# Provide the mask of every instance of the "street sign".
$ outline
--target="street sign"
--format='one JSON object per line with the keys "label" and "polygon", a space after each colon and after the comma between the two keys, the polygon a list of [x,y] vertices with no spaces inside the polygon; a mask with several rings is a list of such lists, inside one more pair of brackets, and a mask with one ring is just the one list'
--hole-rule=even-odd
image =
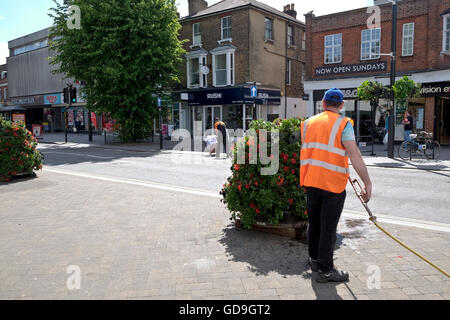
{"label": "street sign", "polygon": [[258,91],[256,86],[253,86],[251,89],[251,97],[257,97],[258,95]]}
{"label": "street sign", "polygon": [[161,107],[162,105],[162,100],[159,96],[157,99],[157,107]]}
{"label": "street sign", "polygon": [[210,68],[209,70],[208,66],[204,65],[200,67],[200,73],[204,75],[208,75],[210,72]]}

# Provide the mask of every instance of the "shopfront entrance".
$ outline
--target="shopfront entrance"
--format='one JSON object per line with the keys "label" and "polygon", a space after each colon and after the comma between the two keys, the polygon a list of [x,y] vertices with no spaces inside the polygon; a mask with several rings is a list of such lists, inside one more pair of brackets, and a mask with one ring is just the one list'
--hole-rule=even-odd
{"label": "shopfront entrance", "polygon": [[443,97],[438,101],[437,118],[437,139],[441,145],[450,145],[450,97]]}
{"label": "shopfront entrance", "polygon": [[207,130],[210,130],[214,128],[215,120],[216,118],[223,119],[222,110],[222,106],[204,106],[203,113],[203,120],[204,118],[203,125],[203,132],[207,132]]}

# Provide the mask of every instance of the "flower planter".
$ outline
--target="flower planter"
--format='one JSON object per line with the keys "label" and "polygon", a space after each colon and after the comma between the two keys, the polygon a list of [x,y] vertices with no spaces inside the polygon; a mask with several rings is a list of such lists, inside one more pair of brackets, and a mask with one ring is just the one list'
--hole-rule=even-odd
{"label": "flower planter", "polygon": [[[306,243],[307,239],[307,232],[308,222],[294,216],[287,214],[283,220],[277,225],[273,225],[267,222],[263,221],[258,221],[252,226],[250,230],[266,233],[272,234],[293,239],[299,240]],[[239,218],[237,218],[235,222],[235,226],[240,229],[244,229],[244,228]]]}

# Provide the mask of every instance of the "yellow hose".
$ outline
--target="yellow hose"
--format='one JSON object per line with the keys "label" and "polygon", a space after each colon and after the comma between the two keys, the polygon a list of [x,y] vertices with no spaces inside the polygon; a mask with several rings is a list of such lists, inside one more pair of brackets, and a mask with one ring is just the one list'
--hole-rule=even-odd
{"label": "yellow hose", "polygon": [[[349,177],[349,180],[358,198],[359,198],[369,215],[369,220],[373,222],[379,229],[392,239],[405,248],[430,265],[446,276],[448,278],[450,278],[450,275],[442,269],[437,266],[421,255],[407,246],[399,240],[392,235],[378,224],[375,216],[373,216],[368,206],[364,201],[361,195],[362,189],[361,185],[357,179],[353,180]],[[361,191],[359,193],[355,186],[355,183],[357,183]]]}

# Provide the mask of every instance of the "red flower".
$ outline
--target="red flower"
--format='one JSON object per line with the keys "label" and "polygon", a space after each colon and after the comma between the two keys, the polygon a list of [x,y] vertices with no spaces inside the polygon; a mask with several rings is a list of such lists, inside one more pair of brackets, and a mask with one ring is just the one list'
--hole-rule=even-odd
{"label": "red flower", "polygon": [[293,199],[289,199],[288,201],[290,205],[292,205],[294,201]]}
{"label": "red flower", "polygon": [[307,214],[307,210],[305,210],[304,215],[305,217]]}
{"label": "red flower", "polygon": [[295,169],[293,169],[291,170],[292,174],[295,174],[296,173]]}
{"label": "red flower", "polygon": [[293,165],[294,164],[296,163],[296,159],[293,158],[291,161]]}
{"label": "red flower", "polygon": [[289,171],[289,167],[284,167],[284,171],[287,172]]}
{"label": "red flower", "polygon": [[246,184],[246,188],[249,189],[250,188],[250,184]]}
{"label": "red flower", "polygon": [[240,185],[238,185],[238,190],[241,191],[242,190],[242,186]]}
{"label": "red flower", "polygon": [[258,214],[260,214],[260,210],[257,208],[255,208],[255,212]]}
{"label": "red flower", "polygon": [[250,206],[252,208],[256,208],[255,204],[253,203],[251,203]]}
{"label": "red flower", "polygon": [[235,164],[234,167],[235,170],[238,171],[239,171],[240,167],[239,164]]}
{"label": "red flower", "polygon": [[256,187],[257,185],[258,187],[258,182],[257,181],[254,183]]}

